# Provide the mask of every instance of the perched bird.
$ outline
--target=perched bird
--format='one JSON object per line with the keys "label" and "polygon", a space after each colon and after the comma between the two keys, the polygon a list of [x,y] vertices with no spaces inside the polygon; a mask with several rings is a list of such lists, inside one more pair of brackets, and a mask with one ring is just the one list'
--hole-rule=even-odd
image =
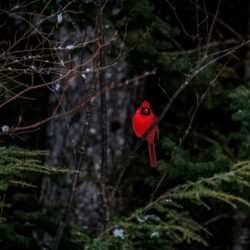
{"label": "perched bird", "polygon": [[[133,129],[137,137],[142,137],[150,128],[156,121],[157,117],[153,112],[148,101],[145,100],[136,111],[133,117],[132,123]],[[159,139],[159,129],[157,125],[149,134],[147,137],[149,154],[150,166],[155,168],[156,166],[157,168],[157,164],[154,141],[155,135],[156,132]]]}

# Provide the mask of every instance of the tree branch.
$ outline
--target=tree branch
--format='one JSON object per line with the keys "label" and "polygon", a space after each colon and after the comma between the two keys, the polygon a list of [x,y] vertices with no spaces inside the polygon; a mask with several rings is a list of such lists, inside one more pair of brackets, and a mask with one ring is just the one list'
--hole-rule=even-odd
{"label": "tree branch", "polygon": [[208,87],[201,97],[199,101],[197,97],[197,102],[196,107],[192,115],[189,123],[187,128],[184,133],[184,134],[180,140],[178,145],[175,149],[172,155],[171,159],[164,172],[162,176],[156,186],[150,197],[150,199],[149,203],[151,203],[153,200],[156,194],[163,182],[169,170],[173,164],[177,154],[179,150],[184,142],[192,127],[192,125],[198,110],[201,104],[204,100],[208,93],[210,89],[226,67],[227,63],[225,63],[213,80],[210,82]]}
{"label": "tree branch", "polygon": [[[100,193],[102,201],[103,209],[103,215],[104,229],[110,220],[110,209],[108,196],[108,192],[106,184],[107,166],[107,120],[106,105],[107,107],[106,98],[106,90],[101,95],[101,117],[100,115],[101,123],[102,138],[101,163],[101,177],[100,181],[101,187],[101,191]],[[104,45],[103,22],[103,9],[107,1],[102,4],[102,0],[96,0],[97,15],[96,18],[96,31],[95,29],[96,36],[100,38],[99,43]],[[105,67],[105,59],[104,50],[101,50],[99,56],[96,63],[99,63],[99,67]],[[99,81],[100,89],[106,88],[105,84],[104,71],[100,71],[99,76]]]}

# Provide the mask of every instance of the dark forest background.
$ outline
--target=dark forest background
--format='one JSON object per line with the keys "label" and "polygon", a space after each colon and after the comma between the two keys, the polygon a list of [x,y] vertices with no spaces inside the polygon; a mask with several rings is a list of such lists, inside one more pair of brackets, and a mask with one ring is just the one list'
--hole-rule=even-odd
{"label": "dark forest background", "polygon": [[[191,249],[223,249],[244,250],[250,247],[249,179],[250,173],[250,90],[249,17],[250,5],[248,0],[190,0],[186,1],[168,0],[151,1],[147,0],[95,0],[57,0],[11,1],[0,2],[0,211],[0,249]],[[155,125],[159,125],[160,139],[155,141],[158,164],[156,168],[150,168],[146,138],[137,138],[132,129],[132,119],[136,109],[147,99],[158,119]]]}

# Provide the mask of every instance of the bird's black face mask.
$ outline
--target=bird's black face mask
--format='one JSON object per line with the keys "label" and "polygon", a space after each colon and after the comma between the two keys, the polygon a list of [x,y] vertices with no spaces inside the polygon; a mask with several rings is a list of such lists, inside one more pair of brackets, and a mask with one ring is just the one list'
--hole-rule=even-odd
{"label": "bird's black face mask", "polygon": [[142,107],[141,110],[141,114],[146,115],[150,115],[150,108],[144,107]]}

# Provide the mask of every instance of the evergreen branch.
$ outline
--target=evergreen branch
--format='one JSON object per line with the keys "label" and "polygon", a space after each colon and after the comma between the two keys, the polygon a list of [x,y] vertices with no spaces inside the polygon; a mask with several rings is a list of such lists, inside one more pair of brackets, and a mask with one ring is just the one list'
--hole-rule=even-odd
{"label": "evergreen branch", "polygon": [[136,238],[144,238],[144,241],[146,241],[147,235],[156,232],[162,235],[162,239],[164,239],[169,247],[171,246],[171,242],[174,242],[174,244],[183,243],[188,243],[195,242],[200,243],[206,246],[207,244],[206,240],[199,234],[203,233],[211,235],[204,226],[201,225],[192,219],[187,212],[177,211],[174,209],[169,208],[165,206],[164,209],[155,208],[159,217],[152,214],[143,216],[137,217],[137,221],[128,221],[120,220],[114,223],[113,227],[110,227],[99,236],[96,241],[103,241],[107,240],[112,236],[109,234],[117,228],[120,228],[126,232],[126,241],[130,240],[134,242]]}
{"label": "evergreen branch", "polygon": [[[197,205],[202,205],[208,208],[207,204],[211,199],[215,199],[227,204],[235,208],[237,202],[250,208],[250,202],[238,195],[229,194],[223,190],[224,186],[223,187],[224,182],[235,182],[242,186],[242,179],[245,186],[249,186],[249,184],[245,185],[249,177],[248,175],[250,171],[250,161],[247,161],[234,164],[228,172],[217,174],[208,178],[202,178],[197,181],[184,183],[186,184],[179,185],[165,193],[143,208],[137,209],[132,215],[125,219],[114,223],[101,234],[95,241],[104,241],[113,236],[109,235],[117,228],[125,230],[127,239],[128,242],[130,238],[134,241],[136,237],[144,237],[144,242],[146,241],[145,236],[153,232],[157,232],[159,234],[164,234],[167,242],[171,246],[171,241],[175,243],[191,243],[192,241],[200,243],[206,246],[207,242],[201,235],[203,232],[209,235],[210,234],[205,227],[196,222],[195,220],[190,217],[183,207],[178,205],[177,201],[187,200]],[[156,212],[158,216],[148,214],[149,210],[152,210]],[[217,220],[216,219],[204,224],[206,225]],[[201,199],[208,199],[206,202]],[[245,175],[245,179],[241,177]]]}
{"label": "evergreen branch", "polygon": [[49,174],[70,173],[79,173],[79,171],[71,170],[64,169],[54,168],[47,166],[42,165],[42,161],[38,158],[47,154],[47,152],[42,150],[34,151],[18,148],[13,146],[8,148],[1,150],[0,155],[0,174],[1,178],[0,185],[0,190],[6,191],[10,185],[18,185],[24,187],[36,187],[36,186],[28,182],[21,180],[17,180],[17,177],[22,179],[25,173],[37,173],[49,175]]}
{"label": "evergreen branch", "polygon": [[[224,192],[220,192],[206,188],[205,185],[213,183],[213,186],[218,187],[227,179],[231,181],[237,181],[238,176],[246,175],[250,177],[250,161],[246,161],[243,163],[238,163],[233,166],[231,171],[225,173],[215,174],[214,176],[207,178],[202,178],[195,182],[189,182],[182,185],[179,185],[172,189],[166,192],[160,196],[155,200],[145,206],[141,211],[143,214],[151,209],[158,203],[164,199],[168,198],[183,199],[194,200],[198,200],[202,197],[208,197],[216,199],[219,199],[224,202],[228,203],[233,206],[235,205],[231,201],[236,201],[243,204],[248,207],[250,207],[250,203],[243,198],[228,194]],[[139,215],[136,213],[128,217],[125,221],[130,221]]]}
{"label": "evergreen branch", "polygon": [[10,180],[9,183],[13,185],[25,187],[29,187],[36,188],[38,187],[34,185],[23,181],[14,180]]}

